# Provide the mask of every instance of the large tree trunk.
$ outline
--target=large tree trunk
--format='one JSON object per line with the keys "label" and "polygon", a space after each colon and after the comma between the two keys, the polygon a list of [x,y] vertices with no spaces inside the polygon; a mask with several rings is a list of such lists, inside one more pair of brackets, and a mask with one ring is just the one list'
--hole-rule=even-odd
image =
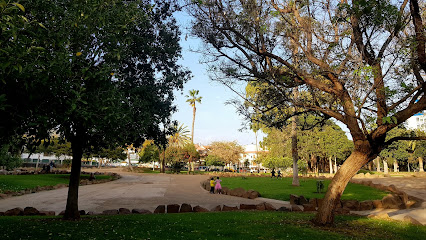
{"label": "large tree trunk", "polygon": [[292,148],[293,168],[293,178],[292,185],[295,186],[300,186],[298,174],[298,167],[297,163],[298,159],[297,140],[297,121],[296,116],[293,116],[292,119],[291,140],[292,138]]}
{"label": "large tree trunk", "polygon": [[386,159],[383,159],[384,170],[384,174],[388,174],[389,172],[388,164]]}
{"label": "large tree trunk", "polygon": [[191,138],[193,144],[194,142],[194,129],[195,121],[196,111],[195,102],[193,108],[193,114],[192,127]]}
{"label": "large tree trunk", "polygon": [[83,146],[82,139],[76,137],[71,140],[72,155],[73,155],[69,185],[67,201],[65,213],[63,219],[68,220],[79,220],[80,216],[78,208],[78,192],[80,179],[81,165],[81,161],[83,153]]}
{"label": "large tree trunk", "polygon": [[419,164],[419,170],[420,172],[424,172],[423,162],[423,158],[421,157],[418,158]]}
{"label": "large tree trunk", "polygon": [[366,164],[369,160],[369,154],[365,152],[358,151],[354,151],[339,169],[333,178],[329,186],[325,196],[319,208],[315,218],[313,222],[318,225],[328,225],[333,223],[334,219],[334,211],[335,207],[340,201],[341,196],[350,179],[357,173],[360,168]]}

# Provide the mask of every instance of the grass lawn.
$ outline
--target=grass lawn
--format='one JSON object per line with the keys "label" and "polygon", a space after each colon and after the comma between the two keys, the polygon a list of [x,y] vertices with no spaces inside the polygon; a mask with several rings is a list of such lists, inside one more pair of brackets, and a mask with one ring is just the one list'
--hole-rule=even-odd
{"label": "grass lawn", "polygon": [[403,222],[381,220],[350,216],[336,216],[335,227],[314,227],[310,221],[314,214],[279,212],[260,212],[248,211],[246,212],[222,212],[200,213],[169,214],[133,215],[99,216],[88,216],[77,222],[61,220],[57,217],[0,217],[0,239],[29,239],[33,240],[40,239],[118,239],[325,239],[329,240],[336,239],[424,239],[426,232],[426,226],[416,226]]}
{"label": "grass lawn", "polygon": [[[305,196],[307,198],[323,198],[330,182],[330,180],[324,180],[324,189],[323,193],[316,193],[316,179],[304,179],[300,178],[300,186],[298,187],[292,186],[292,178],[273,179],[265,177],[249,177],[245,178],[239,177],[222,178],[222,185],[232,189],[234,188],[241,187],[247,190],[252,189],[258,191],[262,197],[287,201],[290,201],[290,194],[301,195]],[[356,184],[348,183],[343,195],[342,194],[342,199],[347,199],[363,201],[366,200],[376,200],[381,199],[389,193],[367,186]]]}
{"label": "grass lawn", "polygon": [[[0,175],[0,193],[7,191],[17,192],[23,190],[28,189],[32,189],[38,186],[42,187],[45,186],[53,186],[59,184],[69,184],[69,174],[39,174],[37,175]],[[96,180],[105,179],[109,179],[112,177],[107,175],[96,175]],[[88,179],[90,175],[86,174],[87,175],[81,175],[81,179]]]}

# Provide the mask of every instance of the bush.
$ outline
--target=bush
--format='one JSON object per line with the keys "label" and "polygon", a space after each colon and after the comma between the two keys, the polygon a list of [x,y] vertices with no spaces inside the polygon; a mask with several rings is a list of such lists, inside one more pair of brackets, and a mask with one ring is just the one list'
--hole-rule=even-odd
{"label": "bush", "polygon": [[2,167],[6,169],[7,170],[12,170],[15,168],[20,167],[22,163],[22,159],[19,157],[10,153],[8,150],[9,150],[9,145],[5,145],[1,147],[0,152],[0,167]]}

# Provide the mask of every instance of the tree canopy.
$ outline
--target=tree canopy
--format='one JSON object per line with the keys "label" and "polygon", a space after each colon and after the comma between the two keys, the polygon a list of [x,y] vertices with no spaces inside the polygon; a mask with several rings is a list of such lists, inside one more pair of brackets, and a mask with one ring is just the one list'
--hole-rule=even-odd
{"label": "tree canopy", "polygon": [[[212,77],[231,87],[237,82],[254,82],[258,85],[267,85],[260,101],[252,102],[247,113],[260,114],[264,121],[279,126],[292,116],[308,113],[324,119],[334,118],[347,126],[354,142],[354,151],[338,171],[329,187],[324,200],[315,219],[316,224],[330,224],[333,220],[333,210],[349,180],[361,167],[376,157],[384,147],[401,137],[385,140],[387,133],[413,115],[426,108],[424,72],[426,71],[425,30],[421,14],[424,10],[417,0],[399,2],[391,1],[275,1],[235,1],[208,0],[196,1],[187,10],[194,18],[192,33],[205,43],[205,59],[213,73]],[[298,97],[294,97],[293,88],[298,88]],[[297,111],[287,111],[293,106]],[[278,114],[262,114],[269,112]]]}
{"label": "tree canopy", "polygon": [[[111,148],[133,144],[140,145],[144,139],[150,138],[165,143],[171,114],[177,109],[173,104],[174,90],[183,88],[183,84],[189,77],[189,72],[176,63],[181,51],[179,44],[180,32],[172,15],[176,8],[172,1],[160,0],[121,1],[117,0],[89,1],[49,1],[37,0],[20,2],[25,8],[25,13],[14,8],[12,12],[18,14],[11,23],[8,18],[2,18],[2,25],[7,31],[2,31],[2,41],[21,50],[17,52],[0,50],[0,59],[8,59],[14,67],[3,66],[2,75],[3,80],[0,94],[3,100],[1,116],[7,116],[0,127],[2,136],[19,136],[36,145],[43,139],[49,139],[52,130],[71,143],[73,160],[68,199],[65,218],[74,219],[79,218],[77,203],[78,193],[78,182],[82,154],[104,148]],[[28,29],[16,26],[28,23],[38,22],[35,27],[29,24]]]}

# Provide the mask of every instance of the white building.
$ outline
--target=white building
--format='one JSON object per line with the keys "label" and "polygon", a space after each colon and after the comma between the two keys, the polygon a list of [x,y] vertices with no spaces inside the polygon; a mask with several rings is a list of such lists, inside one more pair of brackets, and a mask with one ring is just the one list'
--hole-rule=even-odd
{"label": "white building", "polygon": [[259,154],[263,152],[267,152],[268,151],[263,149],[259,146],[257,146],[253,144],[249,145],[247,145],[243,146],[244,150],[244,153],[240,155],[240,162],[241,166],[245,166],[246,163],[248,163],[247,167],[252,171],[263,170],[265,169],[262,165],[261,163],[256,163],[256,159],[257,159]]}
{"label": "white building", "polygon": [[426,133],[426,110],[424,110],[420,112],[407,119],[405,123],[408,130],[418,130],[425,131]]}

